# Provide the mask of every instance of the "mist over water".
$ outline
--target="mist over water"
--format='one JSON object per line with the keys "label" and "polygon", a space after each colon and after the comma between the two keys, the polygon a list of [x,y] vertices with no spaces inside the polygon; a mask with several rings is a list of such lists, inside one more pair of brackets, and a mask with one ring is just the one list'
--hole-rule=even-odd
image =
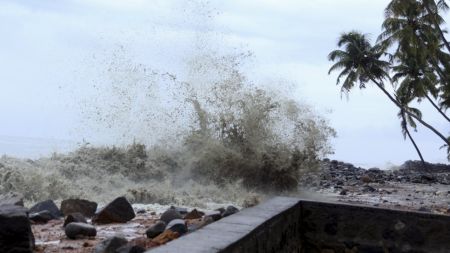
{"label": "mist over water", "polygon": [[[56,153],[50,156],[33,160],[12,158],[4,155],[0,160],[0,192],[16,191],[24,194],[26,200],[32,202],[45,199],[62,199],[70,197],[80,197],[105,202],[119,195],[126,195],[132,202],[201,206],[209,202],[232,202],[242,206],[251,205],[264,195],[297,190],[299,181],[302,175],[318,169],[318,161],[333,152],[330,141],[335,135],[327,120],[316,113],[312,108],[291,96],[292,83],[272,77],[252,77],[251,64],[255,56],[243,47],[230,44],[219,34],[211,33],[214,9],[206,2],[190,1],[188,18],[195,28],[191,45],[185,45],[187,50],[177,69],[143,63],[122,45],[115,47],[111,52],[97,55],[88,66],[97,74],[88,88],[89,93],[77,99],[81,122],[76,130],[83,138],[80,148],[67,153]],[[169,58],[172,52],[166,51]]]}

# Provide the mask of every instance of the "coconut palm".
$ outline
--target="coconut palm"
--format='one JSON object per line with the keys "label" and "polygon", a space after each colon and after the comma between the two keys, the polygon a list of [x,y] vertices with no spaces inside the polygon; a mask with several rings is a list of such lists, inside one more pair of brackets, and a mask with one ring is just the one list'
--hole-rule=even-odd
{"label": "coconut palm", "polygon": [[[417,126],[414,120],[410,115],[406,114],[404,110],[400,109],[398,116],[401,120],[401,128],[403,136],[406,140],[407,136],[413,145],[423,165],[425,166],[425,161],[421,152],[411,134],[408,125],[412,127],[414,131],[417,131]],[[421,111],[416,108],[409,107],[407,106],[410,102],[410,98],[406,97],[402,97],[404,98],[398,98],[399,103],[403,105],[406,108],[412,113],[416,115],[417,117],[422,118],[422,114]]]}
{"label": "coconut palm", "polygon": [[425,98],[429,101],[432,105],[446,120],[450,122],[450,119],[434,101],[438,96],[439,90],[437,86],[439,81],[433,69],[428,64],[419,63],[417,58],[406,57],[397,65],[392,68],[395,74],[392,79],[395,83],[400,83],[396,93],[398,97],[406,98],[409,102],[416,98],[420,101]]}
{"label": "coconut palm", "polygon": [[384,81],[389,78],[388,72],[390,67],[390,63],[380,59],[384,54],[383,47],[379,45],[372,46],[365,35],[355,31],[341,35],[338,41],[338,47],[343,49],[334,50],[328,55],[329,60],[335,62],[330,69],[328,73],[341,69],[342,70],[337,79],[338,86],[342,78],[345,78],[341,87],[341,91],[348,92],[358,84],[360,88],[365,88],[367,83],[371,81],[400,109],[439,136],[446,144],[450,146],[450,141],[446,138],[437,130],[398,102],[396,98],[387,91],[384,86]]}
{"label": "coconut palm", "polygon": [[[392,69],[397,73],[394,76],[395,81],[404,78],[400,86],[399,92],[403,92],[402,96],[408,94],[418,99],[426,98],[432,105],[446,120],[450,122],[449,118],[439,106],[433,101],[438,98],[439,84],[438,80],[442,82],[440,86],[448,86],[449,83],[446,75],[446,71],[442,71],[439,62],[439,57],[442,52],[440,48],[441,40],[430,22],[430,16],[423,8],[424,5],[430,5],[429,0],[422,1],[410,0],[393,0],[387,7],[385,11],[386,18],[383,24],[383,31],[377,40],[386,47],[396,44],[397,47],[393,55],[394,61],[400,64]],[[434,72],[440,77],[439,80]]]}
{"label": "coconut palm", "polygon": [[445,0],[438,0],[440,1],[436,2],[433,0],[422,0],[422,5],[423,7],[427,12],[429,19],[434,26],[436,30],[439,34],[445,46],[450,53],[450,44],[446,38],[444,33],[446,32],[440,27],[443,22],[444,24],[444,22],[443,18],[439,15],[439,11],[441,11],[445,12],[449,10],[449,6],[447,4]]}

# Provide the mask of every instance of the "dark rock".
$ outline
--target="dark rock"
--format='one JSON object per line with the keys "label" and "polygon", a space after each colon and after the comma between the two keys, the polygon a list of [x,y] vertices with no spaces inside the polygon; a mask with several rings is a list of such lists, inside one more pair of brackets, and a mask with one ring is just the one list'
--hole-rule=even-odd
{"label": "dark rock", "polygon": [[64,222],[63,227],[67,226],[70,223],[74,222],[83,223],[87,223],[87,221],[85,217],[80,213],[74,213],[67,215],[67,216]]}
{"label": "dark rock", "polygon": [[171,208],[167,210],[161,215],[160,219],[166,223],[167,224],[169,224],[172,220],[177,219],[182,219],[182,217],[180,213],[176,210]]}
{"label": "dark rock", "polygon": [[418,210],[418,211],[423,212],[431,212],[431,210],[429,208],[425,207],[420,207]]}
{"label": "dark rock", "polygon": [[210,217],[215,221],[217,221],[221,219],[222,217],[221,213],[218,211],[211,211],[213,212],[209,212],[205,213],[205,216],[203,217]]}
{"label": "dark rock", "polygon": [[162,233],[165,229],[166,227],[166,223],[163,221],[159,221],[153,225],[148,229],[147,228],[146,234],[148,238],[153,238],[157,236]]}
{"label": "dark rock", "polygon": [[5,205],[11,205],[24,206],[23,199],[23,195],[19,194],[20,193],[8,192],[10,193],[2,194],[0,196],[0,206]]}
{"label": "dark rock", "polygon": [[146,210],[144,209],[140,209],[135,212],[138,214],[145,214],[146,212]]}
{"label": "dark rock", "polygon": [[343,195],[347,195],[348,191],[347,189],[344,189],[338,194]]}
{"label": "dark rock", "polygon": [[46,210],[50,212],[54,219],[62,217],[62,213],[61,212],[52,200],[45,200],[47,201],[43,201],[36,204],[32,207],[30,209],[30,213],[38,213]]}
{"label": "dark rock", "polygon": [[67,237],[71,239],[75,239],[85,237],[95,237],[97,232],[95,227],[89,224],[77,222],[73,222],[68,224],[67,224],[65,228],[65,233]]}
{"label": "dark rock", "polygon": [[171,209],[175,209],[176,211],[182,215],[186,214],[188,213],[188,209],[187,208],[177,207],[171,206]]}
{"label": "dark rock", "polygon": [[233,206],[228,206],[225,211],[225,212],[222,213],[222,217],[226,217],[236,213],[239,212],[239,209]]}
{"label": "dark rock", "polygon": [[94,252],[97,253],[116,253],[116,250],[123,246],[127,244],[129,242],[123,237],[115,236],[106,239],[100,243],[96,245]]}
{"label": "dark rock", "polygon": [[84,216],[89,218],[94,216],[97,208],[97,203],[82,199],[66,199],[68,200],[63,200],[61,204],[61,209],[62,213],[66,216],[72,213],[80,213]]}
{"label": "dark rock", "polygon": [[185,218],[183,219],[197,219],[201,218],[204,214],[204,213],[197,210],[198,209],[194,209],[183,217]]}
{"label": "dark rock", "polygon": [[180,219],[173,219],[166,227],[166,229],[168,229],[174,232],[177,232],[180,236],[186,233],[187,233],[188,229],[186,225],[184,220]]}
{"label": "dark rock", "polygon": [[131,204],[127,201],[125,197],[119,197],[114,200],[107,205],[103,208],[92,218],[92,222],[99,224],[118,223],[124,223],[129,221],[135,218],[135,214]]}
{"label": "dark rock", "polygon": [[224,213],[226,209],[223,207],[219,207],[221,208],[215,209],[215,211],[219,211],[221,215],[222,214]]}
{"label": "dark rock", "polygon": [[55,218],[54,217],[48,210],[46,210],[36,213],[34,213],[30,214],[29,219],[34,222],[37,223],[46,223],[51,220]]}
{"label": "dark rock", "polygon": [[4,205],[0,207],[0,252],[17,252],[24,253],[33,252],[34,244],[34,237],[32,232],[30,222],[27,213],[27,209],[23,207],[12,205]]}
{"label": "dark rock", "polygon": [[147,250],[146,249],[140,246],[136,245],[126,245],[119,248],[114,252],[119,253],[143,253]]}
{"label": "dark rock", "polygon": [[362,190],[364,193],[373,192],[377,191],[376,190],[374,187],[367,185],[365,185]]}

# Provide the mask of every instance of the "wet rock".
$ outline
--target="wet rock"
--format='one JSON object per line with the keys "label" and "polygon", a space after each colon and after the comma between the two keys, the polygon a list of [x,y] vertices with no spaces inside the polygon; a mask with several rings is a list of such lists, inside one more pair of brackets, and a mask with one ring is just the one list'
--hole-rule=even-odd
{"label": "wet rock", "polygon": [[62,213],[61,212],[52,200],[45,200],[47,201],[43,201],[36,204],[32,207],[29,209],[30,213],[39,213],[39,212],[47,210],[55,219],[62,217]]}
{"label": "wet rock", "polygon": [[66,199],[68,200],[63,200],[61,203],[61,209],[62,213],[66,216],[72,213],[80,213],[84,216],[89,218],[94,216],[97,208],[97,203],[90,201],[82,199]]}
{"label": "wet rock", "polygon": [[116,253],[116,250],[123,246],[127,244],[128,242],[124,237],[118,236],[114,236],[109,238],[108,238],[103,241],[96,246],[94,252],[95,253]]}
{"label": "wet rock", "polygon": [[187,233],[188,230],[184,220],[180,219],[173,219],[166,227],[166,229],[170,230],[174,232],[177,232],[180,236],[186,233]]}
{"label": "wet rock", "polygon": [[29,219],[35,223],[46,223],[51,220],[55,218],[54,217],[48,210],[46,210],[39,212],[30,214]]}
{"label": "wet rock", "polygon": [[210,217],[215,221],[217,221],[221,219],[222,217],[221,213],[218,211],[210,211],[212,212],[207,212],[205,213],[205,217]]}
{"label": "wet rock", "polygon": [[339,194],[343,196],[346,195],[347,195],[348,191],[347,189],[343,189]]}
{"label": "wet rock", "polygon": [[65,233],[67,237],[71,239],[75,239],[85,237],[95,237],[97,233],[96,228],[93,226],[89,224],[78,222],[74,222],[67,224],[65,228]]}
{"label": "wet rock", "polygon": [[146,249],[140,246],[134,245],[126,245],[119,248],[114,252],[119,253],[143,253],[147,250]]}
{"label": "wet rock", "polygon": [[429,208],[425,207],[421,207],[417,210],[420,212],[431,212],[431,210]]}
{"label": "wet rock", "polygon": [[155,244],[161,245],[166,243],[170,241],[178,238],[179,236],[179,234],[178,233],[171,230],[165,230],[163,233],[153,239],[152,242],[157,243]]}
{"label": "wet rock", "polygon": [[24,206],[23,199],[23,195],[13,192],[8,192],[10,193],[2,194],[0,196],[0,206],[5,205],[11,205]]}
{"label": "wet rock", "polygon": [[63,226],[64,227],[65,227],[69,224],[73,222],[83,223],[87,223],[87,221],[85,217],[80,213],[73,213],[66,216]]}
{"label": "wet rock", "polygon": [[103,208],[92,218],[92,222],[99,224],[120,223],[124,223],[129,221],[135,218],[135,214],[131,204],[127,201],[125,197],[119,197],[114,200],[107,205]]}
{"label": "wet rock", "polygon": [[366,183],[370,183],[372,182],[372,178],[371,180],[370,176],[366,175],[362,175],[364,176],[360,176],[362,177],[360,178],[362,182],[368,184]]}
{"label": "wet rock", "polygon": [[147,228],[146,234],[148,238],[154,238],[163,232],[165,232],[164,231],[166,227],[166,223],[163,221],[159,221],[153,225],[148,229]]}
{"label": "wet rock", "polygon": [[144,209],[140,209],[135,212],[138,214],[145,214],[146,212],[146,210]]}
{"label": "wet rock", "polygon": [[169,208],[174,209],[179,213],[182,215],[184,215],[188,213],[188,209],[186,208],[180,207],[176,207],[172,206]]}
{"label": "wet rock", "polygon": [[169,224],[172,220],[177,219],[182,219],[182,217],[180,213],[176,210],[171,208],[167,210],[161,215],[160,220],[164,221],[167,224]]}
{"label": "wet rock", "polygon": [[220,208],[213,210],[215,211],[219,211],[221,215],[227,210],[223,207],[220,207]]}
{"label": "wet rock", "polygon": [[228,206],[225,211],[225,212],[222,213],[222,217],[226,217],[236,213],[239,212],[239,209],[233,206]]}
{"label": "wet rock", "polygon": [[197,210],[198,209],[194,209],[183,217],[185,218],[183,219],[197,219],[201,218],[204,214],[204,213]]}
{"label": "wet rock", "polygon": [[14,205],[4,205],[0,207],[0,252],[19,252],[24,253],[33,252],[34,242],[34,237],[31,228],[30,221],[29,221],[26,208]]}
{"label": "wet rock", "polygon": [[362,190],[362,192],[366,193],[370,192],[374,192],[377,190],[371,186],[367,185],[365,185]]}

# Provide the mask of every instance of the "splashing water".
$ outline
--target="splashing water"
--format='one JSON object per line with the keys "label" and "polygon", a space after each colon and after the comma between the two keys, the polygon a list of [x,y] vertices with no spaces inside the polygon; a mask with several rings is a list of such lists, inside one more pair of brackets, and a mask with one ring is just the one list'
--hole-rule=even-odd
{"label": "splashing water", "polygon": [[103,203],[120,195],[127,195],[132,202],[188,205],[200,207],[210,202],[225,203],[232,202],[242,206],[255,204],[262,195],[297,190],[299,180],[303,174],[318,169],[318,160],[333,152],[328,140],[336,135],[326,120],[315,113],[313,109],[280,91],[289,85],[281,81],[270,86],[278,88],[263,88],[246,75],[244,63],[253,57],[251,53],[225,49],[222,45],[218,47],[206,46],[211,40],[197,37],[193,52],[179,72],[174,73],[137,63],[128,58],[124,47],[119,48],[92,86],[92,95],[81,99],[82,127],[78,130],[86,134],[86,140],[92,140],[94,145],[86,143],[73,152],[34,160],[19,159],[3,156],[0,160],[0,193],[14,191],[24,194],[26,200],[30,202],[46,199],[62,199],[72,197],[89,198]]}

